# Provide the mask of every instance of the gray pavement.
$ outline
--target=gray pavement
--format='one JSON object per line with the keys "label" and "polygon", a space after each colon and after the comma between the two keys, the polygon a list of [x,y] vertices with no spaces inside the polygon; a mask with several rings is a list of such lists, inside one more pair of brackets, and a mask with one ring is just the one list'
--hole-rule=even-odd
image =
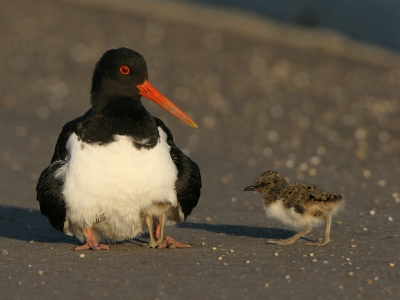
{"label": "gray pavement", "polygon": [[[19,0],[11,2],[0,2],[0,208],[0,298],[5,299],[286,299],[398,299],[400,295],[399,226],[400,190],[399,182],[400,168],[400,57],[380,49],[370,48],[322,31],[313,32],[280,26],[251,16],[167,1],[134,1],[116,0],[110,5],[106,1],[80,0],[72,1]],[[143,54],[148,62],[150,81],[197,122],[200,128],[194,131],[151,103],[145,104],[149,111],[162,119],[172,131],[177,145],[189,154],[201,167],[204,186],[199,204],[185,223],[167,227],[167,234],[194,245],[191,249],[166,250],[148,249],[132,241],[111,246],[111,251],[72,251],[79,241],[55,231],[40,213],[35,198],[35,187],[39,174],[49,163],[58,133],[65,122],[83,114],[89,107],[90,78],[95,62],[105,50],[120,46],[130,47]],[[258,174],[268,169],[275,169],[292,181],[303,181],[333,192],[345,193],[347,201],[345,208],[333,221],[330,244],[318,248],[305,245],[307,239],[314,240],[323,235],[323,227],[315,230],[291,246],[270,245],[265,241],[272,237],[287,237],[295,232],[280,223],[265,217],[260,196],[241,190],[250,185]]]}

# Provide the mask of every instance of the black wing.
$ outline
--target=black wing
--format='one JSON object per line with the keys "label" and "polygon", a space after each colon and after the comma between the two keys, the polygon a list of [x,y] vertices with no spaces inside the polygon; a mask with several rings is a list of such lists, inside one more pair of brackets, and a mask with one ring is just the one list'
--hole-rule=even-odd
{"label": "black wing", "polygon": [[55,172],[66,163],[66,160],[68,153],[66,145],[68,139],[73,132],[77,132],[83,121],[91,112],[90,109],[85,115],[69,122],[63,126],[62,130],[58,138],[50,165],[41,174],[36,188],[37,194],[37,199],[39,202],[41,213],[46,216],[47,216],[52,226],[56,229],[62,232],[64,227],[64,223],[66,218],[66,214],[65,201],[62,192],[62,187],[64,182],[63,178],[55,178]]}
{"label": "black wing", "polygon": [[167,134],[167,143],[171,146],[170,155],[178,170],[178,177],[175,185],[177,194],[177,198],[186,219],[186,218],[197,204],[200,197],[202,184],[200,170],[197,164],[184,154],[173,142],[173,137],[171,132],[159,118],[153,118],[156,120],[157,126],[161,127],[163,131]]}
{"label": "black wing", "polygon": [[63,181],[54,177],[56,170],[60,167],[65,164],[65,161],[60,161],[58,162],[54,162],[41,173],[36,189],[37,193],[37,199],[39,202],[41,213],[46,216],[47,216],[52,226],[56,229],[62,232],[63,231],[66,214],[65,202],[62,192],[61,194],[62,189]]}
{"label": "black wing", "polygon": [[65,160],[68,154],[66,147],[67,142],[69,138],[72,133],[77,133],[81,127],[84,120],[89,117],[92,111],[92,109],[91,109],[83,115],[69,122],[64,125],[60,134],[57,141],[54,152],[51,162],[52,163],[55,161],[61,160]]}

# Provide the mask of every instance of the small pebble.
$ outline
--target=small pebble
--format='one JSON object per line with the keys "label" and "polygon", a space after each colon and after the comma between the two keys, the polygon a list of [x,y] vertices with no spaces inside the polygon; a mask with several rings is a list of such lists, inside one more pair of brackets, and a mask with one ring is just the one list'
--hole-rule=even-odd
{"label": "small pebble", "polygon": [[314,256],[314,253],[310,253],[309,256],[312,257]]}
{"label": "small pebble", "polygon": [[268,288],[269,287],[269,283],[265,283],[264,287]]}
{"label": "small pebble", "polygon": [[224,262],[223,264],[224,266],[228,266],[228,263]]}
{"label": "small pebble", "polygon": [[376,212],[374,209],[372,210],[368,213],[372,216],[373,216],[377,213]]}
{"label": "small pebble", "polygon": [[341,225],[343,224],[343,222],[339,220],[340,221],[336,221],[336,224]]}
{"label": "small pebble", "polygon": [[213,220],[209,217],[205,217],[207,218],[205,219],[208,223],[209,222]]}
{"label": "small pebble", "polygon": [[363,231],[368,231],[368,228],[365,228],[364,226]]}
{"label": "small pebble", "polygon": [[85,256],[85,254],[80,254],[79,256],[80,258],[84,258]]}
{"label": "small pebble", "polygon": [[354,276],[354,272],[349,272],[348,275],[350,276]]}
{"label": "small pebble", "polygon": [[212,250],[216,250],[218,248],[214,247],[213,246]]}
{"label": "small pebble", "polygon": [[312,262],[317,262],[317,259],[313,259]]}
{"label": "small pebble", "polygon": [[343,285],[341,285],[340,284],[339,289],[343,289]]}
{"label": "small pebble", "polygon": [[369,170],[365,170],[363,171],[363,175],[366,179],[367,178],[371,177],[371,171]]}
{"label": "small pebble", "polygon": [[353,248],[354,248],[358,247],[355,245],[350,246]]}
{"label": "small pebble", "polygon": [[249,264],[251,262],[248,260],[247,259],[246,264]]}
{"label": "small pebble", "polygon": [[218,257],[218,260],[222,260],[224,258],[222,257]]}
{"label": "small pebble", "polygon": [[234,250],[232,249],[230,249],[230,252],[234,252]]}
{"label": "small pebble", "polygon": [[32,240],[28,242],[31,244],[33,244],[35,242]]}
{"label": "small pebble", "polygon": [[394,263],[390,263],[389,265],[390,267],[394,267],[396,265]]}
{"label": "small pebble", "polygon": [[279,254],[280,253],[276,252],[275,251],[274,256],[279,256]]}
{"label": "small pebble", "polygon": [[43,271],[38,271],[38,275],[41,276],[43,276]]}
{"label": "small pebble", "polygon": [[324,261],[324,264],[328,264],[328,261]]}
{"label": "small pebble", "polygon": [[367,284],[373,284],[373,280],[369,279],[365,280],[367,281]]}
{"label": "small pebble", "polygon": [[286,279],[290,279],[290,275],[286,275],[285,278]]}
{"label": "small pebble", "polygon": [[390,222],[394,220],[393,219],[390,215],[388,218],[388,222],[389,220]]}
{"label": "small pebble", "polygon": [[377,182],[380,187],[385,187],[387,183],[388,182],[384,179],[382,179]]}

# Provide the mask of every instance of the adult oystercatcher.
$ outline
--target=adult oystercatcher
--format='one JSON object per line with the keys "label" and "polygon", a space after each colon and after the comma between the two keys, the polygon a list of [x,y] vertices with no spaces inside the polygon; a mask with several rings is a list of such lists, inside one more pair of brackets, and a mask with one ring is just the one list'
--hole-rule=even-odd
{"label": "adult oystercatcher", "polygon": [[163,248],[190,247],[189,244],[180,243],[168,236],[164,238],[164,225],[168,220],[174,223],[184,221],[199,201],[201,185],[201,177],[199,167],[175,145],[170,131],[161,120],[150,115],[141,102],[141,96],[148,98],[190,126],[197,128],[196,124],[185,114],[154,88],[148,81],[147,65],[142,55],[130,49],[119,48],[106,51],[96,65],[92,78],[91,99],[92,108],[83,115],[64,125],[57,141],[51,163],[41,174],[36,189],[41,211],[47,217],[54,228],[69,235],[75,235],[84,245],[76,247],[75,250],[93,249],[95,250],[110,249],[106,243],[132,239],[148,229],[150,236],[149,246]]}
{"label": "adult oystercatcher", "polygon": [[289,183],[275,171],[267,171],[256,178],[254,185],[244,188],[244,191],[255,191],[263,196],[263,200],[266,212],[268,216],[276,218],[287,224],[304,229],[292,237],[283,240],[271,239],[267,242],[282,245],[286,245],[291,244],[304,235],[310,232],[313,227],[320,224],[324,221],[326,222],[325,234],[325,238],[323,242],[311,242],[306,244],[321,246],[327,244],[330,240],[330,229],[333,215],[344,205],[344,195],[329,193],[314,186],[301,183]]}

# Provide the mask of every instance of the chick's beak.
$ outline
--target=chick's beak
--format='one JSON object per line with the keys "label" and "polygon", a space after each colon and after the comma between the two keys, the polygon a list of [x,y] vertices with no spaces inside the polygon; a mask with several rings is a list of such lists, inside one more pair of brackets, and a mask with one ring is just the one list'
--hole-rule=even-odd
{"label": "chick's beak", "polygon": [[246,187],[242,190],[245,191],[255,191],[255,189],[254,185]]}

